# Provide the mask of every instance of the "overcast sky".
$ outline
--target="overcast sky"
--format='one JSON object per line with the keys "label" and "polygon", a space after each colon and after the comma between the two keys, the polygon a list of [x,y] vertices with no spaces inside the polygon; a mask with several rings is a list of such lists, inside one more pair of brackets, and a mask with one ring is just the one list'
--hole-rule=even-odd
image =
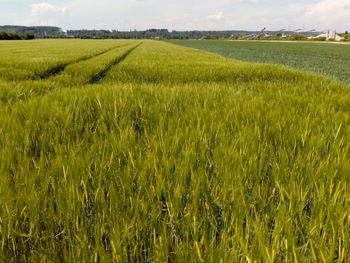
{"label": "overcast sky", "polygon": [[30,0],[0,0],[0,25],[10,24],[23,25],[53,25],[68,29],[107,29],[128,30],[132,29],[142,30],[152,28],[167,28],[171,30],[237,30],[241,29],[256,30],[266,27],[271,30],[289,29],[294,30],[298,28],[309,30],[314,28],[318,30],[335,29],[339,31],[350,30],[350,0],[211,0],[60,0],[46,0],[42,1]]}

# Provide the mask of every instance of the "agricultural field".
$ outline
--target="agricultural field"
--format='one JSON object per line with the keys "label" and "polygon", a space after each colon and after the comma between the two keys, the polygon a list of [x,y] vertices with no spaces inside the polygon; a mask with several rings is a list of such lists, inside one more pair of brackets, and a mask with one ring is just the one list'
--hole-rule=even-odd
{"label": "agricultural field", "polygon": [[172,43],[219,54],[225,57],[241,61],[262,63],[279,64],[287,66],[296,69],[323,75],[337,81],[350,85],[350,44],[336,43],[291,42],[255,41],[242,41],[204,40],[200,41],[196,40],[174,40],[170,42]]}
{"label": "agricultural field", "polygon": [[331,79],[292,70],[282,66],[234,61],[214,54],[158,41],[116,40],[38,40],[17,42],[0,41],[0,262],[292,262],[349,262],[350,254],[350,96],[349,87]]}

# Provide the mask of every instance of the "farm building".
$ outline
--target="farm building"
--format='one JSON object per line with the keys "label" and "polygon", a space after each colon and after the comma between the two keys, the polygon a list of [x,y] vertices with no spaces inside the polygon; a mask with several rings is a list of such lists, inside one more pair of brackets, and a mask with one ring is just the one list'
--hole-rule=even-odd
{"label": "farm building", "polygon": [[340,41],[344,39],[344,38],[337,34],[335,30],[331,31],[327,31],[326,33],[313,37],[309,37],[309,39],[318,38],[320,38],[325,37],[327,41],[330,40]]}

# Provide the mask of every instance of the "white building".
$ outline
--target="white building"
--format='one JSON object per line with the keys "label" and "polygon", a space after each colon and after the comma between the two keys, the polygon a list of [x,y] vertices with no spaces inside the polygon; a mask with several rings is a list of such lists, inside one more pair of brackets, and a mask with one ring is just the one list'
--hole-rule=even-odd
{"label": "white building", "polygon": [[325,37],[327,41],[330,40],[340,41],[344,39],[344,38],[337,34],[335,30],[331,31],[327,31],[326,33],[319,35],[315,37],[309,37],[310,39],[317,38]]}

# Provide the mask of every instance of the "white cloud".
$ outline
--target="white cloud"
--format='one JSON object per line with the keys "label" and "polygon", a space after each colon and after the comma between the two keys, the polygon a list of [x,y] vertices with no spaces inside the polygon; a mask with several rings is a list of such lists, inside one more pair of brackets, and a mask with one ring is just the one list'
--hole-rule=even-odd
{"label": "white cloud", "polygon": [[263,2],[263,0],[238,0],[238,2],[245,3],[254,3]]}
{"label": "white cloud", "polygon": [[224,12],[220,12],[217,14],[213,14],[208,16],[207,18],[211,20],[220,21],[224,19],[225,17],[223,13]]}
{"label": "white cloud", "polygon": [[46,2],[41,2],[39,3],[32,3],[31,8],[30,16],[24,19],[24,25],[29,25],[54,26],[69,27],[69,10],[66,6],[62,6],[54,5],[50,3]]}
{"label": "white cloud", "polygon": [[68,10],[66,7],[59,7],[46,2],[40,2],[42,3],[38,3],[32,4],[31,16],[38,16],[49,13],[54,14],[66,14]]}
{"label": "white cloud", "polygon": [[339,31],[350,30],[350,0],[214,0],[97,0],[0,0],[2,14],[1,23],[31,25],[56,25],[64,28],[75,29],[85,28],[89,29],[100,28],[124,30],[134,29],[165,28],[179,30],[226,30],[241,29],[258,30],[266,26],[270,30],[278,30],[282,28],[293,29],[299,28],[312,29],[335,29]]}
{"label": "white cloud", "polygon": [[[314,4],[308,5],[306,6],[306,10],[300,18],[304,23],[311,23],[317,27],[321,27],[324,29],[335,29],[339,28],[340,30],[344,30],[350,26],[349,20],[350,16],[350,0],[320,0]],[[342,27],[339,26],[342,25]]]}
{"label": "white cloud", "polygon": [[345,11],[349,12],[350,10],[350,0],[321,0],[315,4],[310,7],[308,11],[308,14],[313,15],[327,14],[330,16],[335,13],[333,13],[333,12],[337,13]]}

